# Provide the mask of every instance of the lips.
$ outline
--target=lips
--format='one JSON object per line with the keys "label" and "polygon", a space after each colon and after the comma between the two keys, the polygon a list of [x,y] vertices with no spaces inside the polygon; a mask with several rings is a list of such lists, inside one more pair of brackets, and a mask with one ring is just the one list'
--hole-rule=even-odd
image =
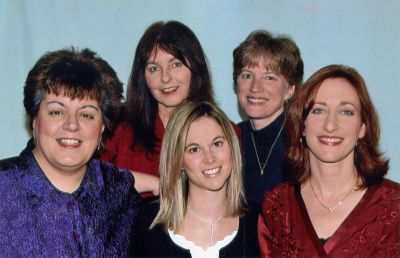
{"label": "lips", "polygon": [[321,143],[328,145],[332,145],[331,146],[340,144],[344,139],[342,137],[330,136],[319,136],[318,139]]}
{"label": "lips", "polygon": [[65,138],[60,138],[62,139],[57,139],[57,142],[61,144],[61,145],[68,146],[77,146],[81,144],[83,142],[77,139]]}
{"label": "lips", "polygon": [[172,86],[174,87],[170,87],[161,89],[161,92],[165,94],[169,94],[176,91],[178,88],[178,86]]}
{"label": "lips", "polygon": [[248,103],[252,104],[259,105],[263,104],[267,102],[267,99],[263,98],[257,98],[251,97],[247,97],[247,99]]}
{"label": "lips", "polygon": [[220,172],[221,168],[222,167],[216,167],[218,168],[207,169],[202,171],[203,174],[207,176],[214,176],[218,174]]}

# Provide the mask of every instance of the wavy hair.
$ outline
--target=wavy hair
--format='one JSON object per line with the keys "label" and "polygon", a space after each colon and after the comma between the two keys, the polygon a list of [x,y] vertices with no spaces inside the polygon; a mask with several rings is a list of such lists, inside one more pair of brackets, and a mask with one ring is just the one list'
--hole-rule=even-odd
{"label": "wavy hair", "polygon": [[379,141],[380,130],[377,113],[370,97],[364,80],[360,74],[353,68],[342,65],[328,65],[315,72],[304,84],[293,101],[287,113],[287,128],[286,132],[288,141],[288,147],[285,154],[284,161],[288,171],[298,183],[304,183],[309,177],[311,172],[310,170],[309,151],[303,138],[302,134],[305,128],[304,123],[314,104],[316,96],[321,85],[326,79],[333,78],[342,78],[348,81],[353,87],[357,93],[360,100],[361,108],[361,119],[364,124],[366,129],[365,136],[359,139],[355,148],[354,163],[359,174],[363,181],[361,188],[368,187],[376,183],[380,182],[387,173],[389,161],[383,157],[378,147]]}

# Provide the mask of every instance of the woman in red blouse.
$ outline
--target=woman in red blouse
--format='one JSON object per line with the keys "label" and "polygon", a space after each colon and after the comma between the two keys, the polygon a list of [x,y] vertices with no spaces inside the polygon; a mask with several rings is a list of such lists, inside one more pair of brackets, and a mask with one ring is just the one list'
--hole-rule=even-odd
{"label": "woman in red blouse", "polygon": [[213,91],[206,58],[200,43],[193,32],[185,24],[175,21],[157,22],[148,27],[139,42],[136,51],[131,73],[127,87],[127,98],[124,111],[121,117],[121,122],[110,139],[106,141],[99,158],[114,163],[119,167],[159,176],[158,170],[161,141],[164,135],[165,128],[171,115],[177,106],[186,100],[207,101],[214,103]]}
{"label": "woman in red blouse", "polygon": [[400,257],[400,222],[399,218],[400,200],[400,184],[383,178],[388,170],[388,160],[384,159],[378,149],[379,133],[379,126],[376,113],[370,98],[364,81],[357,71],[352,68],[339,65],[331,65],[321,69],[309,78],[294,100],[289,110],[287,119],[289,147],[286,154],[286,163],[290,172],[295,175],[296,183],[286,183],[278,186],[265,197],[259,221],[259,237],[260,249],[263,257]]}

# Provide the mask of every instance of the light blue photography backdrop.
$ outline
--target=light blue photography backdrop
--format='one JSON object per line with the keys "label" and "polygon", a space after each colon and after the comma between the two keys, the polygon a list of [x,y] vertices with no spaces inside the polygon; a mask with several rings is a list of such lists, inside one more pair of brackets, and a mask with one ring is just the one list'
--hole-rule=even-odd
{"label": "light blue photography backdrop", "polygon": [[353,66],[364,76],[379,115],[381,126],[381,149],[390,159],[390,168],[389,177],[400,182],[400,114],[400,1],[396,0],[235,0],[154,0],[150,1],[128,0],[24,0],[0,0],[0,117],[1,121],[0,134],[0,159],[16,155],[24,148],[30,135],[26,125],[26,119],[22,101],[24,81],[28,72],[36,60],[46,52],[70,46],[91,48],[112,65],[123,83],[127,82],[137,42],[148,25],[157,20],[178,20],[186,24],[195,32],[202,44],[208,58],[218,101],[223,109],[234,122],[240,121],[236,98],[232,88],[232,50],[254,29],[264,29],[274,33],[290,35],[297,43],[300,48],[305,65],[305,79],[322,66],[335,63]]}

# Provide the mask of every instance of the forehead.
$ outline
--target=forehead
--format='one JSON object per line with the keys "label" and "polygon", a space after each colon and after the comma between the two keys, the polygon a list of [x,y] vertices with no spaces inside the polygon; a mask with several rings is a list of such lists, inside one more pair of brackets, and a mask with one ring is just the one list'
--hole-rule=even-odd
{"label": "forehead", "polygon": [[217,136],[222,136],[224,135],[223,130],[219,123],[213,118],[208,116],[202,116],[192,122],[189,128],[186,141],[191,142],[208,139],[212,140],[213,139]]}
{"label": "forehead", "polygon": [[328,78],[322,82],[321,86],[320,86],[315,98],[316,102],[320,101],[329,102],[333,101],[348,102],[358,106],[360,105],[360,100],[358,95],[353,85],[347,80],[343,78]]}

